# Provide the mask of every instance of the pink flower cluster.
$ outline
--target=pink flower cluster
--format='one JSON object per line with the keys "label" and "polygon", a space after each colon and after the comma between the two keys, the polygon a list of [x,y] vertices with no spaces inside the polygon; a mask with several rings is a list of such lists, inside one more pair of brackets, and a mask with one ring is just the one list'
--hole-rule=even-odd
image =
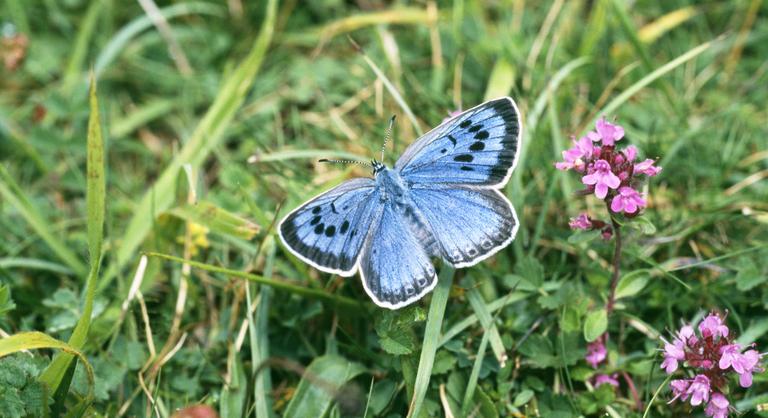
{"label": "pink flower cluster", "polygon": [[[636,216],[648,203],[636,189],[639,175],[656,176],[661,170],[651,158],[637,163],[637,147],[629,146],[621,150],[616,149],[616,142],[624,138],[624,129],[619,125],[608,122],[602,117],[596,123],[596,130],[589,132],[583,137],[575,141],[572,148],[562,152],[563,161],[555,164],[558,170],[573,170],[583,175],[582,183],[587,186],[585,193],[589,194],[594,193],[596,197],[610,203],[610,210],[615,213],[623,213],[628,216]],[[594,227],[585,228],[578,229],[590,229]]]}
{"label": "pink flower cluster", "polygon": [[749,387],[752,383],[752,374],[763,370],[759,365],[762,354],[751,348],[743,352],[743,348],[729,337],[730,331],[718,314],[710,314],[698,325],[699,335],[697,336],[693,326],[686,325],[676,332],[672,342],[662,338],[664,345],[664,360],[660,366],[669,374],[675,372],[681,363],[696,373],[693,378],[671,380],[670,385],[673,395],[669,404],[679,399],[684,402],[690,399],[691,406],[697,406],[706,403],[705,414],[715,418],[724,418],[728,416],[730,403],[726,397],[729,375],[738,374],[740,387]]}

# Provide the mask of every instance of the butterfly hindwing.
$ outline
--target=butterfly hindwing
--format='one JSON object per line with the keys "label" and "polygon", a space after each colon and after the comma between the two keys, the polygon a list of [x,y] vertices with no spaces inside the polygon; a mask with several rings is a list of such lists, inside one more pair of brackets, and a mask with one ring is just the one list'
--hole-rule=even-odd
{"label": "butterfly hindwing", "polygon": [[279,235],[286,246],[296,255],[304,261],[323,271],[348,276],[354,273],[361,248],[369,233],[371,226],[376,223],[381,214],[382,208],[378,198],[374,180],[369,178],[357,178],[346,182],[318,196],[287,215],[279,226]]}
{"label": "butterfly hindwing", "polygon": [[473,265],[495,253],[511,242],[517,232],[518,222],[513,206],[500,191],[493,189],[450,185],[415,185],[411,192],[411,198],[429,227],[438,244],[442,249],[442,257],[456,267],[465,267]]}
{"label": "butterfly hindwing", "polygon": [[380,221],[373,230],[371,237],[363,248],[360,263],[360,272],[365,290],[377,305],[393,309],[404,306],[417,300],[432,289],[436,284],[435,270],[422,242],[412,232],[408,218],[402,209],[391,203],[385,205]]}
{"label": "butterfly hindwing", "polygon": [[521,128],[519,111],[512,99],[505,97],[484,103],[461,114],[442,124],[423,136],[408,148],[394,166],[410,183],[421,183],[463,184],[483,186],[496,186],[505,183],[515,164],[520,144]]}

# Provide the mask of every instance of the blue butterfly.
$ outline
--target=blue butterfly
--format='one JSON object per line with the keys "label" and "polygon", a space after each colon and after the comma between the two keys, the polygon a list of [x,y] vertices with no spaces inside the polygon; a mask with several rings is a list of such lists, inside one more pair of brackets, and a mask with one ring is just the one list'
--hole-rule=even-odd
{"label": "blue butterfly", "polygon": [[500,190],[507,182],[517,162],[522,127],[518,109],[512,98],[504,97],[483,103],[448,120],[421,137],[407,149],[392,169],[375,160],[371,162],[374,178],[355,178],[321,194],[289,213],[279,224],[279,235],[285,246],[300,259],[322,271],[347,277],[359,270],[365,291],[377,305],[391,309],[398,309],[418,300],[435,287],[438,280],[430,258],[440,258],[457,268],[472,266],[506,247],[515,237],[519,223],[513,206]]}

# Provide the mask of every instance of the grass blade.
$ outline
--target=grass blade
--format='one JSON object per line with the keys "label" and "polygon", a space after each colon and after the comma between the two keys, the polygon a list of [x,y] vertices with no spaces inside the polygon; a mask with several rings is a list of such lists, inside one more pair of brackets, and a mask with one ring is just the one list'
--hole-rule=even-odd
{"label": "grass blade", "polygon": [[592,127],[596,121],[600,116],[612,114],[614,112],[633,96],[645,87],[668,73],[679,66],[695,58],[709,49],[719,41],[711,41],[702,44],[688,51],[653,71],[641,79],[625,90],[610,102],[602,109],[597,113],[597,117],[587,125]]}
{"label": "grass blade", "polygon": [[477,288],[473,286],[475,281],[471,281],[471,288],[467,293],[467,297],[472,307],[479,319],[490,341],[493,353],[502,368],[507,361],[507,355],[497,328],[485,302]]}
{"label": "grass blade", "polygon": [[429,384],[436,353],[438,347],[444,315],[455,271],[451,266],[444,264],[438,278],[438,283],[433,292],[428,315],[416,379],[414,387],[414,394],[409,407],[407,417],[419,417]]}
{"label": "grass blade", "polygon": [[[100,123],[99,108],[95,78],[92,77],[90,89],[90,112],[87,141],[87,183],[86,187],[87,225],[87,230],[90,264],[89,274],[87,278],[83,311],[69,340],[69,344],[76,349],[82,349],[86,341],[90,326],[102,251],[106,188],[104,153],[104,145]],[[52,392],[58,391],[74,355],[67,353],[58,353],[40,377],[40,380],[46,384]],[[63,387],[61,392],[66,393],[68,387]]]}
{"label": "grass blade", "polygon": [[[267,286],[258,287],[260,296],[254,319],[251,294],[252,290],[250,286],[246,286],[247,317],[248,317],[251,357],[254,364],[261,364],[269,359],[269,348],[268,317],[273,289]],[[272,407],[271,399],[268,395],[272,392],[270,368],[265,365],[255,378],[254,390],[255,410],[256,418],[269,418]],[[266,248],[266,258],[264,270],[264,278],[271,278],[274,269],[276,250],[274,236],[270,234],[263,244]]]}
{"label": "grass blade", "polygon": [[467,416],[473,404],[472,400],[474,396],[480,371],[485,355],[487,345],[489,341],[489,337],[490,333],[487,329],[484,333],[479,346],[477,354],[468,382],[465,392],[462,404],[462,416]]}
{"label": "grass blade", "polygon": [[63,75],[62,76],[62,88],[65,94],[69,94],[81,79],[84,69],[84,62],[87,55],[89,42],[93,37],[93,33],[97,23],[104,1],[97,0],[91,2],[79,26],[79,30],[74,45],[73,49]]}
{"label": "grass blade", "polygon": [[213,103],[184,146],[146,193],[137,207],[123,236],[122,243],[117,251],[115,264],[111,265],[102,282],[102,288],[107,285],[116,274],[132,257],[151,229],[155,214],[165,211],[173,204],[177,176],[183,164],[190,164],[195,167],[200,165],[210,153],[222,140],[225,132],[242,104],[255,76],[259,69],[272,38],[276,18],[277,0],[268,0],[267,5],[266,16],[259,35],[255,41],[248,55],[226,80]]}
{"label": "grass blade", "polygon": [[169,255],[159,253],[147,252],[147,256],[160,258],[180,263],[184,263],[188,264],[192,267],[211,272],[224,274],[230,276],[243,278],[251,281],[269,286],[296,294],[319,299],[324,300],[340,308],[359,311],[364,305],[359,301],[342,296],[331,294],[323,291],[292,284],[284,281],[266,278],[262,276],[251,274],[238,270],[218,267]]}
{"label": "grass blade", "polygon": [[[94,69],[97,77],[109,66],[120,53],[126,50],[126,46],[130,40],[143,31],[152,27],[152,21],[145,14],[123,27],[107,44],[100,53],[95,62]],[[199,2],[192,2],[173,5],[160,9],[160,14],[167,20],[177,17],[193,14],[197,14],[213,16],[219,16],[223,14],[222,8],[214,4]]]}
{"label": "grass blade", "polygon": [[236,215],[207,201],[200,201],[193,204],[187,204],[171,209],[168,213],[179,218],[202,226],[213,232],[242,239],[249,240],[253,239],[260,229],[259,225]]}
{"label": "grass blade", "polygon": [[73,270],[75,274],[82,277],[86,274],[86,267],[75,253],[74,254],[65,243],[61,241],[53,234],[48,221],[44,219],[38,210],[27,197],[23,191],[3,165],[0,165],[0,196],[2,196],[3,200],[13,206],[32,228],[63,263]]}

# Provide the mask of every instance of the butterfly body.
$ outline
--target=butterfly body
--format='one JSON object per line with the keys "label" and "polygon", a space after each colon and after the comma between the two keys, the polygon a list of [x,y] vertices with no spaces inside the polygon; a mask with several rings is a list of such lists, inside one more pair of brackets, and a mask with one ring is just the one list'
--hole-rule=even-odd
{"label": "butterfly body", "polygon": [[516,162],[520,133],[519,111],[511,98],[502,98],[484,103],[459,115],[435,128],[411,145],[392,169],[374,160],[371,164],[375,178],[356,178],[318,196],[288,214],[279,226],[279,234],[284,244],[302,260],[323,271],[349,277],[359,270],[365,290],[376,304],[393,310],[419,299],[436,285],[437,278],[431,259],[440,258],[456,267],[468,267],[494,254],[510,243],[516,234],[518,223],[514,209],[509,201],[499,190],[506,182]]}

